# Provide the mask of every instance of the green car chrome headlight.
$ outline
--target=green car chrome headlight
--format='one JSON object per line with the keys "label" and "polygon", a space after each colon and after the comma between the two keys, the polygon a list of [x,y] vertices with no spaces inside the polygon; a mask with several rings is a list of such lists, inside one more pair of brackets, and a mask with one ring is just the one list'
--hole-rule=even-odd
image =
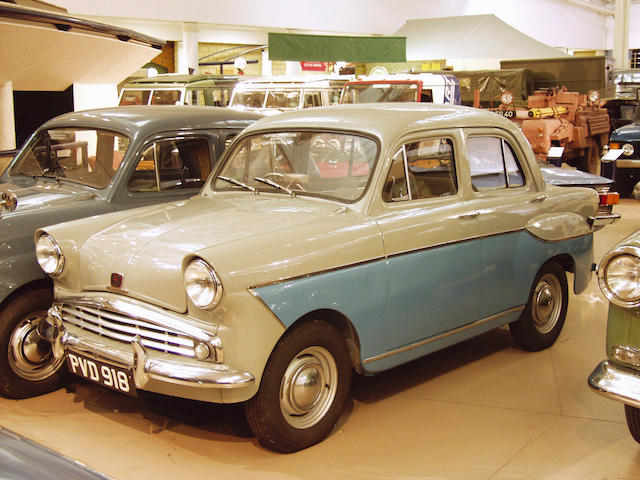
{"label": "green car chrome headlight", "polygon": [[42,234],[36,241],[36,254],[37,260],[44,272],[54,277],[60,275],[64,269],[65,259],[59,246],[55,240],[49,234]]}
{"label": "green car chrome headlight", "polygon": [[212,309],[218,304],[222,296],[222,285],[213,268],[202,259],[193,259],[187,266],[184,273],[184,281],[187,295],[196,306],[203,309]]}
{"label": "green car chrome headlight", "polygon": [[640,306],[640,248],[628,245],[619,247],[608,253],[601,262],[598,271],[598,276],[599,286],[608,300],[615,304],[627,308]]}

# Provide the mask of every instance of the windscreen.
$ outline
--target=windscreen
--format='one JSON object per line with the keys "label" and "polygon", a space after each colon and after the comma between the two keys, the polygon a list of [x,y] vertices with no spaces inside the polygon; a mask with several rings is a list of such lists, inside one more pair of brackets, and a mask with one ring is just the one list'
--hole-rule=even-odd
{"label": "windscreen", "polygon": [[418,101],[418,83],[347,83],[344,88],[342,98],[340,103],[367,103],[390,102],[414,102]]}
{"label": "windscreen", "polygon": [[245,190],[325,197],[343,202],[354,202],[363,195],[370,180],[378,154],[378,145],[373,139],[351,134],[328,132],[287,132],[267,133],[250,136],[235,144],[234,149],[213,181],[213,188],[218,191],[229,190]]}
{"label": "windscreen", "polygon": [[13,175],[21,175],[51,177],[60,180],[66,180],[101,189],[106,187],[111,181],[119,167],[129,145],[129,138],[110,131],[89,129],[61,128],[45,130],[38,132],[21,155],[9,172]]}

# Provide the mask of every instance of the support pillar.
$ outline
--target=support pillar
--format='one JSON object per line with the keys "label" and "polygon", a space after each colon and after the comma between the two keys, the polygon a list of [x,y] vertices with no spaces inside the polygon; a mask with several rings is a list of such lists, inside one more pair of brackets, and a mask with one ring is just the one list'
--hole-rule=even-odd
{"label": "support pillar", "polygon": [[262,69],[261,74],[264,76],[272,76],[272,63],[270,59],[269,58],[269,54],[268,49],[264,49],[263,51],[262,49],[262,57],[261,61]]}
{"label": "support pillar", "polygon": [[16,148],[15,121],[13,95],[13,88],[11,80],[4,82],[0,82],[0,150],[11,150]]}
{"label": "support pillar", "polygon": [[289,76],[300,76],[302,73],[301,65],[299,61],[286,61],[285,63],[286,75]]}
{"label": "support pillar", "polygon": [[615,68],[620,70],[629,68],[629,49],[628,45],[629,37],[629,26],[630,8],[631,0],[616,0],[615,9],[614,43],[614,48],[613,53],[615,61]]}
{"label": "support pillar", "polygon": [[181,47],[178,52],[178,73],[189,74],[195,74],[199,73],[198,50],[198,27],[196,23],[184,23],[183,26]]}

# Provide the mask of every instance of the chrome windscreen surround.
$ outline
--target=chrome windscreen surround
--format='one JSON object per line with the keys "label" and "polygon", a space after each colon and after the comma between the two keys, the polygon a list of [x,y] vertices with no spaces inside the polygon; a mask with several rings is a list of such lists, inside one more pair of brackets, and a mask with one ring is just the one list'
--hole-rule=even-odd
{"label": "chrome windscreen surround", "polygon": [[[54,304],[64,325],[70,325],[93,334],[130,345],[134,338],[139,337],[141,345],[146,349],[218,363],[224,362],[222,344],[219,338],[213,334],[186,322],[179,316],[155,307],[147,306],[121,299],[93,297],[66,298]],[[196,354],[196,346],[205,344],[211,354],[205,360]]]}
{"label": "chrome windscreen surround", "polygon": [[630,302],[626,302],[620,299],[608,286],[606,276],[607,265],[615,258],[621,255],[629,255],[634,256],[640,259],[640,248],[630,245],[622,245],[607,253],[600,262],[597,269],[597,274],[599,286],[605,296],[608,300],[616,305],[626,308],[631,308],[640,306],[640,298],[636,301]]}

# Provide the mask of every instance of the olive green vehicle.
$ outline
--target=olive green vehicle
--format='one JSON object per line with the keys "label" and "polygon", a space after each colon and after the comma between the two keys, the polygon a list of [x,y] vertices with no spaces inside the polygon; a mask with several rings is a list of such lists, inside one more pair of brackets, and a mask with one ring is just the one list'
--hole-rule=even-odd
{"label": "olive green vehicle", "polygon": [[607,359],[601,362],[589,376],[589,385],[598,393],[624,404],[628,427],[634,439],[640,444],[640,261],[640,231],[629,236],[607,253],[601,262],[598,271],[599,284],[603,292],[610,302],[608,316],[606,347]]}

